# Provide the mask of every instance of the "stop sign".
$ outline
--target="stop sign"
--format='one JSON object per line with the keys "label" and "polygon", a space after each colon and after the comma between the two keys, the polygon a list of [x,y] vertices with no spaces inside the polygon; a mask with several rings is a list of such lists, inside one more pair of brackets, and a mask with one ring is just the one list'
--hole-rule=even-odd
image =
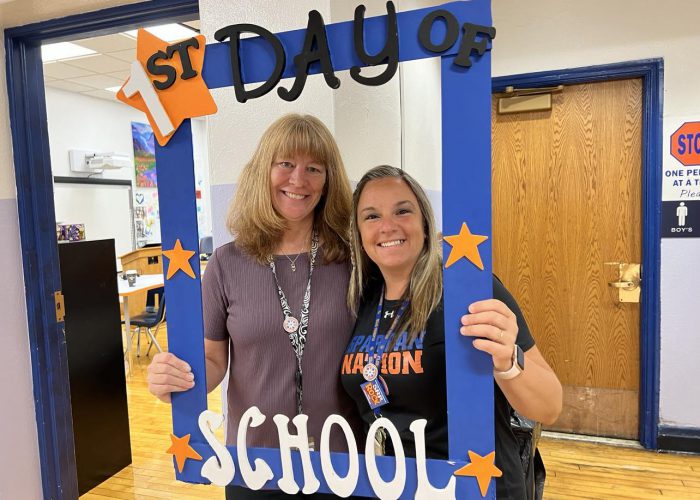
{"label": "stop sign", "polygon": [[700,122],[686,122],[677,129],[671,136],[671,155],[686,166],[700,165]]}

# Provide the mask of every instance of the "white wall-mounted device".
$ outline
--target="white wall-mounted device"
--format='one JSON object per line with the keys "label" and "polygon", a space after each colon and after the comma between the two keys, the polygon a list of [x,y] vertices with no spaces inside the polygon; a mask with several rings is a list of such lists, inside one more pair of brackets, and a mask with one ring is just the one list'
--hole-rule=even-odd
{"label": "white wall-mounted device", "polygon": [[132,161],[129,155],[112,153],[98,153],[94,151],[84,150],[69,150],[69,160],[70,170],[74,172],[91,173],[100,173],[104,170],[113,169],[118,169],[132,166]]}

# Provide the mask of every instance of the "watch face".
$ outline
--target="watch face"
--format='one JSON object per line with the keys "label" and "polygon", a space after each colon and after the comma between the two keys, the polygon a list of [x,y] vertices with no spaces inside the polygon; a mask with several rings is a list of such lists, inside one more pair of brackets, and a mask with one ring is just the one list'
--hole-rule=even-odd
{"label": "watch face", "polygon": [[524,370],[525,366],[525,360],[524,353],[520,346],[516,346],[516,358],[515,360],[517,364],[521,370]]}

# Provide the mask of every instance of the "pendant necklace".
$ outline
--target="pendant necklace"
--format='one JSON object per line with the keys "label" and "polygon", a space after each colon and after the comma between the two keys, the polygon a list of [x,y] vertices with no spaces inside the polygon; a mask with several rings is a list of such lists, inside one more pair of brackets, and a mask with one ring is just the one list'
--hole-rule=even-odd
{"label": "pendant necklace", "polygon": [[[296,272],[296,262],[298,259],[304,252],[300,251],[293,260],[288,256],[290,255],[285,254],[285,257],[289,260],[291,267],[292,272]],[[289,330],[286,330],[286,327],[285,330],[289,332]],[[293,328],[296,329],[296,328],[297,327]],[[303,246],[302,249],[303,251]]]}
{"label": "pendant necklace", "polygon": [[287,255],[284,256],[289,260],[291,267],[292,272],[295,272],[296,270],[296,265],[295,265],[297,260],[302,253],[300,253],[293,259],[292,259]]}

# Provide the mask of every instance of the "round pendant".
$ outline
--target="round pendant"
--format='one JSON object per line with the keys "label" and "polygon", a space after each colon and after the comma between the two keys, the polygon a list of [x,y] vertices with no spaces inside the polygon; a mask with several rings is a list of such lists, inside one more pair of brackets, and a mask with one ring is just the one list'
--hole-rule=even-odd
{"label": "round pendant", "polygon": [[378,368],[375,364],[371,363],[367,363],[363,369],[363,376],[365,380],[369,382],[373,381],[377,378],[378,374]]}
{"label": "round pendant", "polygon": [[299,326],[299,322],[295,317],[291,316],[286,316],[284,321],[283,322],[283,326],[284,330],[288,333],[292,333],[296,332]]}

